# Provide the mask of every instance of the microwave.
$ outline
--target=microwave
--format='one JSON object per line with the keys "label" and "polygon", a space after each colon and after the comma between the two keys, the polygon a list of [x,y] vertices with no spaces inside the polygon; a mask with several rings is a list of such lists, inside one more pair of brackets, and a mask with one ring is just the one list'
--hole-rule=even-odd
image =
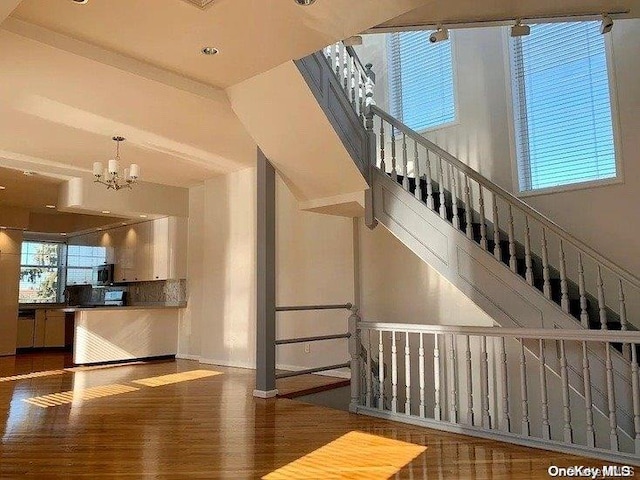
{"label": "microwave", "polygon": [[92,284],[98,286],[102,286],[111,285],[113,282],[114,264],[106,264],[102,265],[93,267],[93,271]]}

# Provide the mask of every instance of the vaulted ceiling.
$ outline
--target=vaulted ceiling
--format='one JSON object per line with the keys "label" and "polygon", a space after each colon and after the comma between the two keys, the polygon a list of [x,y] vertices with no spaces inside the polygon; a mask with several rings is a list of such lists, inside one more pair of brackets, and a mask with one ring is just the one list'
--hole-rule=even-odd
{"label": "vaulted ceiling", "polygon": [[[231,108],[226,88],[341,39],[377,26],[460,20],[527,12],[566,13],[588,10],[630,9],[636,17],[638,0],[529,0],[518,2],[503,0],[317,0],[311,7],[300,7],[292,0],[93,0],[79,5],[71,0],[1,0],[0,11],[0,167],[31,170],[64,178],[87,175],[94,161],[106,161],[114,155],[113,135],[126,136],[121,152],[123,163],[140,163],[144,181],[186,188],[213,176],[255,164],[255,144]],[[205,45],[220,49],[218,55],[206,56],[200,52]],[[277,108],[278,98],[273,98],[273,108]]]}

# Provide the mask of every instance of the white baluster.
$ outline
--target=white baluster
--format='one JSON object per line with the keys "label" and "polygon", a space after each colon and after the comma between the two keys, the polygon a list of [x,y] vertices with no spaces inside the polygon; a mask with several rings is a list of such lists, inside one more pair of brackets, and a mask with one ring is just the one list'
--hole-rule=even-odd
{"label": "white baluster", "polygon": [[530,234],[529,221],[528,216],[525,216],[525,277],[528,284],[532,286],[534,285],[533,269],[532,262],[531,247]]}
{"label": "white baluster", "polygon": [[512,206],[509,202],[508,209],[509,216],[508,225],[508,231],[509,253],[509,265],[512,272],[517,273],[517,263],[516,250],[515,239],[514,220]]}
{"label": "white baluster", "polygon": [[450,409],[449,422],[458,423],[458,409],[457,386],[457,370],[455,346],[455,338],[453,334],[450,337],[449,360],[450,397]]}
{"label": "white baluster", "polygon": [[566,265],[564,248],[562,239],[560,239],[559,250],[559,259],[560,263],[559,270],[560,277],[561,299],[561,308],[565,313],[569,313],[569,306],[568,285],[566,273]]}
{"label": "white baluster", "polygon": [[482,414],[482,425],[484,429],[492,429],[491,423],[490,410],[489,388],[488,365],[488,357],[486,336],[481,336],[481,361],[480,365],[481,369],[481,390],[482,398],[481,396]]}
{"label": "white baluster", "polygon": [[434,418],[436,421],[440,421],[442,417],[441,413],[441,402],[440,400],[441,396],[440,392],[441,388],[440,361],[439,346],[439,338],[438,334],[434,334],[434,350],[433,354],[434,358]]}
{"label": "white baluster", "polygon": [[585,283],[584,269],[582,259],[582,255],[580,252],[578,255],[578,272],[579,286],[580,308],[581,311],[580,316],[581,323],[584,328],[589,329],[589,318],[587,310],[587,303]]}
{"label": "white baluster", "polygon": [[384,410],[384,355],[383,336],[383,332],[379,330],[379,344],[378,367],[379,395],[378,408],[380,410]]}
{"label": "white baluster", "polygon": [[[628,325],[626,308],[626,304],[622,281],[623,280],[619,279],[618,297],[619,303],[619,310],[621,329],[623,331],[628,331]],[[630,344],[623,344],[622,349],[623,356],[628,362],[630,359]]]}
{"label": "white baluster", "polygon": [[366,347],[367,351],[366,358],[366,372],[365,374],[366,390],[365,404],[368,408],[372,406],[372,388],[373,390],[372,382],[372,355],[371,350],[372,346],[371,337],[371,330],[367,330],[367,336],[366,334],[367,343]]}
{"label": "white baluster", "polygon": [[457,177],[455,168],[451,164],[449,175],[450,173],[451,184],[452,206],[452,215],[453,213],[452,222],[453,226],[458,230],[460,229],[460,225],[458,205],[457,184]]}
{"label": "white baluster", "polygon": [[500,241],[499,224],[498,207],[497,198],[494,192],[492,195],[493,207],[493,226],[494,252],[494,256],[497,260],[501,262],[501,248]]}
{"label": "white baluster", "polygon": [[591,379],[587,345],[586,341],[582,341],[582,352],[583,376],[584,394],[586,417],[586,430],[587,446],[594,448],[595,446],[595,433],[593,419],[593,411],[591,387]]}
{"label": "white baluster", "polygon": [[439,193],[440,202],[439,211],[441,218],[446,220],[447,214],[445,192],[445,173],[442,162],[442,158],[438,156],[438,162],[440,178]]}
{"label": "white baluster", "polygon": [[562,389],[563,409],[563,418],[564,422],[563,433],[563,438],[566,443],[572,443],[571,413],[570,406],[570,395],[568,379],[568,371],[564,340],[560,340],[560,365]]}
{"label": "white baluster", "polygon": [[343,88],[348,98],[349,94],[348,87],[348,55],[345,47],[343,43],[340,43],[341,59],[341,80]]}
{"label": "white baluster", "polygon": [[550,273],[548,259],[547,241],[546,234],[546,230],[543,226],[542,233],[542,253],[543,275],[543,291],[544,295],[547,299],[551,299],[552,295],[551,294]]}
{"label": "white baluster", "polygon": [[420,400],[419,413],[420,417],[424,418],[426,414],[425,405],[425,353],[424,346],[423,333],[420,333],[419,336],[419,377],[419,390]]}
{"label": "white baluster", "polygon": [[479,184],[479,193],[480,227],[480,245],[483,250],[487,251],[487,235],[485,211],[484,198],[483,189],[481,184]]}
{"label": "white baluster", "polygon": [[500,344],[500,373],[501,371],[500,379],[502,386],[502,430],[509,432],[511,431],[510,422],[510,417],[508,395],[508,388],[509,384],[508,379],[507,363],[506,344],[505,338],[501,337],[499,340]]}
{"label": "white baluster", "polygon": [[384,127],[385,121],[381,119],[380,128],[380,167],[379,167],[382,172],[386,172],[385,157],[385,134]]}
{"label": "white baluster", "polygon": [[434,210],[434,206],[433,189],[432,180],[430,159],[428,150],[426,150],[426,156],[425,175],[426,189],[427,197],[426,202],[429,209]]}
{"label": "white baluster", "polygon": [[397,355],[396,332],[392,330],[392,344],[391,348],[392,360],[392,398],[391,409],[393,413],[397,413],[397,382],[398,378],[397,363]]}
{"label": "white baluster", "polygon": [[408,160],[406,140],[406,134],[403,133],[402,138],[402,174],[403,178],[402,183],[403,188],[407,191],[411,190],[410,189],[408,173]]}
{"label": "white baluster", "polygon": [[520,379],[521,393],[522,417],[521,421],[522,427],[522,436],[530,436],[530,427],[528,405],[527,380],[526,369],[526,361],[523,340],[519,338],[520,346]]}
{"label": "white baluster", "polygon": [[339,63],[339,43],[336,43],[332,45],[332,66],[336,76],[339,80],[339,70],[340,72]]}
{"label": "white baluster", "polygon": [[468,176],[463,173],[465,185],[464,186],[464,190],[465,200],[464,198],[465,206],[465,210],[466,234],[467,238],[473,240],[473,223],[472,216],[473,206],[471,200],[471,193]]}
{"label": "white baluster", "polygon": [[467,423],[472,426],[474,425],[473,396],[472,367],[472,358],[470,346],[470,339],[469,335],[465,335],[465,355],[466,375],[467,397]]}
{"label": "white baluster", "polygon": [[608,330],[607,319],[606,306],[605,301],[604,288],[600,265],[598,265],[597,270],[597,291],[599,314],[600,324],[602,330]]}
{"label": "white baluster", "polygon": [[544,340],[539,338],[539,357],[540,365],[539,374],[540,378],[541,398],[542,426],[542,430],[543,438],[547,440],[551,439],[550,433],[549,412],[548,393],[546,375],[546,364],[544,346]]}
{"label": "white baluster", "polygon": [[405,414],[410,415],[411,413],[411,380],[410,357],[410,353],[409,334],[408,331],[405,335]]}
{"label": "white baluster", "polygon": [[356,100],[356,67],[354,58],[351,56],[349,56],[349,62],[351,94],[351,102],[355,109],[357,114],[357,108],[358,104]]}
{"label": "white baluster", "polygon": [[619,449],[617,426],[616,404],[613,368],[611,354],[611,347],[609,342],[605,342],[606,360],[605,364],[606,366],[607,393],[608,405],[608,412],[610,431],[610,449],[613,451],[618,451]]}
{"label": "white baluster", "polygon": [[415,190],[414,194],[416,199],[422,201],[421,177],[420,170],[420,166],[418,150],[418,144],[414,139],[414,168],[415,186]]}
{"label": "white baluster", "polygon": [[635,443],[635,451],[636,455],[640,455],[640,386],[637,352],[637,345],[631,343],[630,347],[631,351],[631,370],[632,392],[634,419]]}
{"label": "white baluster", "polygon": [[395,132],[395,128],[391,124],[391,152],[392,160],[391,158],[392,164],[391,177],[395,183],[397,181],[397,174],[396,151],[396,145]]}

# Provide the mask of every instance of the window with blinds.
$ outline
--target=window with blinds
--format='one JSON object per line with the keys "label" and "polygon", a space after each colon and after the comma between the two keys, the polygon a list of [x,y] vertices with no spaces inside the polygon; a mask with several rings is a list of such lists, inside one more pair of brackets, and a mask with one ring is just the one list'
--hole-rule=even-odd
{"label": "window with blinds", "polygon": [[617,176],[610,94],[604,38],[599,31],[600,22],[574,22],[532,25],[530,36],[511,38],[511,60],[513,83],[513,97],[516,143],[520,191],[529,191],[614,178]]}
{"label": "window with blinds", "polygon": [[455,104],[452,51],[451,40],[430,43],[429,38],[432,31],[393,32],[387,36],[389,70],[389,91],[391,113],[412,129],[419,132],[453,122],[455,118]]}

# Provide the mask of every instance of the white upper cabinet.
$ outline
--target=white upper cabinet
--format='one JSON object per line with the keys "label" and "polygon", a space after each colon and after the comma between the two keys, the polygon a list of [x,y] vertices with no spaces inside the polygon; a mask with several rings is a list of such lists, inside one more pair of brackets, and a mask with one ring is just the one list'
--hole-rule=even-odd
{"label": "white upper cabinet", "polygon": [[186,278],[186,268],[187,220],[180,218],[170,217],[147,222],[124,226],[74,238],[72,243],[84,245],[93,245],[105,247],[107,263],[114,263],[114,283],[161,280]]}

